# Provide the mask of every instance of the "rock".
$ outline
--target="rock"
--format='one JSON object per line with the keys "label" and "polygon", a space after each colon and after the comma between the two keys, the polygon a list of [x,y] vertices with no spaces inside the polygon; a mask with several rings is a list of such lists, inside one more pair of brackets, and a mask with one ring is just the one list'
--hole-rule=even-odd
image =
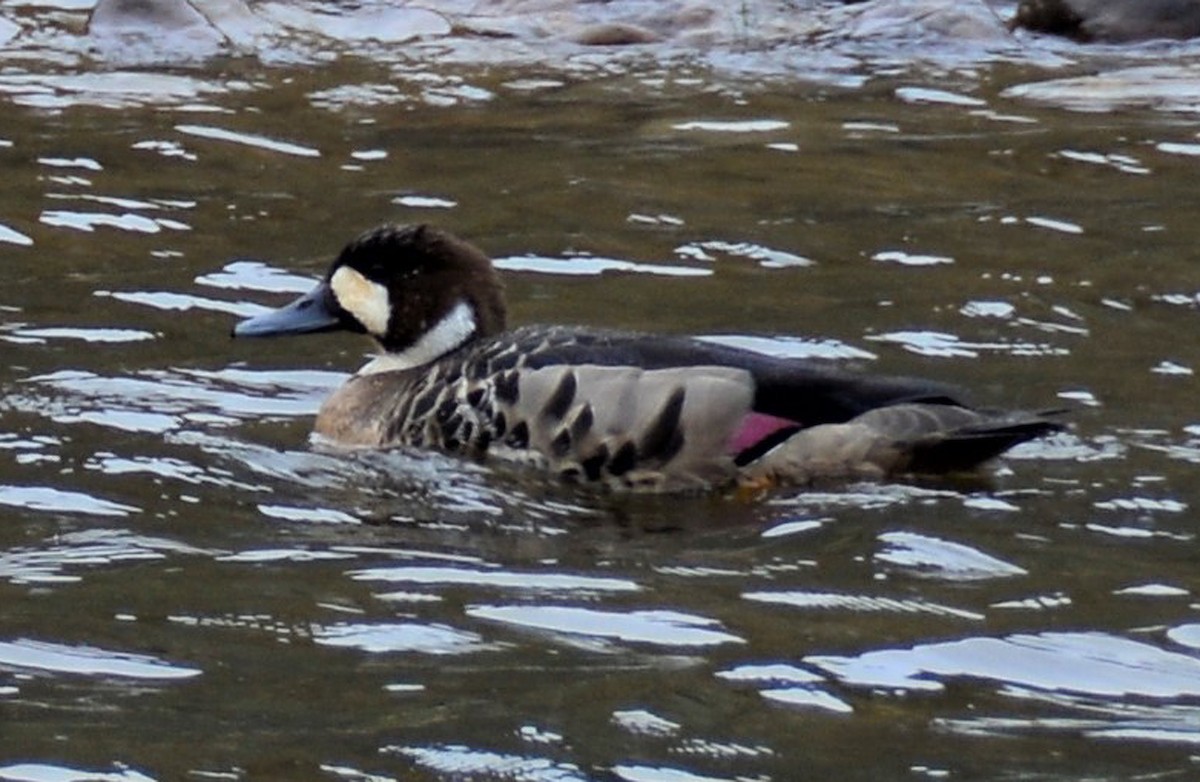
{"label": "rock", "polygon": [[1200,36],[1200,3],[1195,0],[1021,0],[1010,27],[1020,27],[1039,32],[1064,36],[1082,41],[1126,42],[1159,38],[1186,39]]}
{"label": "rock", "polygon": [[92,12],[88,22],[88,32],[94,35],[101,35],[134,31],[142,33],[187,31],[196,28],[209,26],[207,19],[199,13],[185,0],[99,0]]}
{"label": "rock", "polygon": [[424,8],[410,7],[394,7],[390,4],[364,5],[336,14],[310,10],[295,2],[272,2],[259,5],[259,14],[281,28],[303,32],[338,41],[361,41],[370,40],[386,43],[400,43],[419,38],[444,36],[452,31],[451,23],[441,14]]}
{"label": "rock", "polygon": [[660,36],[653,31],[638,25],[623,23],[608,23],[588,26],[573,35],[574,41],[580,44],[602,46],[644,44],[657,42],[661,40]]}
{"label": "rock", "polygon": [[186,0],[99,0],[89,17],[87,31],[99,53],[107,58],[129,63],[198,60],[217,55],[227,44],[226,37]]}
{"label": "rock", "polygon": [[907,38],[918,39],[931,37],[949,40],[984,42],[1003,40],[1007,34],[1001,21],[989,5],[981,0],[866,0],[847,5],[842,11],[845,20],[838,26],[837,35],[845,38],[862,40]]}
{"label": "rock", "polygon": [[420,7],[395,7],[389,3],[360,4],[335,14],[297,3],[266,2],[250,7],[245,0],[99,0],[88,21],[88,33],[97,52],[107,60],[136,64],[197,60],[232,51],[261,55],[271,41],[295,32],[335,41],[372,41],[394,43],[449,34],[452,26],[443,15]]}
{"label": "rock", "polygon": [[192,0],[192,6],[208,20],[210,24],[235,46],[246,51],[252,51],[262,44],[262,40],[274,32],[274,28],[251,10],[244,0]]}

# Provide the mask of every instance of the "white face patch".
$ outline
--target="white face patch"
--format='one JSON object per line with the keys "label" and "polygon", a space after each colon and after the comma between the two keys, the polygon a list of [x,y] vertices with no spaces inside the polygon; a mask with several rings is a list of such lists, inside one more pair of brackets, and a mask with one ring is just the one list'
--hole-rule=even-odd
{"label": "white face patch", "polygon": [[378,357],[359,370],[359,375],[408,369],[426,364],[442,356],[460,346],[476,332],[476,319],[473,307],[465,301],[460,300],[449,312],[410,347],[398,353],[387,353]]}
{"label": "white face patch", "polygon": [[369,334],[380,337],[386,334],[391,311],[390,298],[386,287],[368,279],[359,272],[347,266],[342,266],[336,270],[330,279],[330,286],[340,306],[348,312],[365,327]]}

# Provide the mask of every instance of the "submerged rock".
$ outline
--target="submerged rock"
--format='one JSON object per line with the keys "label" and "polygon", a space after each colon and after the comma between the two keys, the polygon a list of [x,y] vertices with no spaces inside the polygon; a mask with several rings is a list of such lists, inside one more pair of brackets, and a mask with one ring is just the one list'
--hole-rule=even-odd
{"label": "submerged rock", "polygon": [[1200,36],[1200,3],[1195,0],[1022,0],[1012,21],[1012,27],[1022,27],[1035,31],[1064,36],[1082,41],[1126,42],[1158,38],[1187,39]]}

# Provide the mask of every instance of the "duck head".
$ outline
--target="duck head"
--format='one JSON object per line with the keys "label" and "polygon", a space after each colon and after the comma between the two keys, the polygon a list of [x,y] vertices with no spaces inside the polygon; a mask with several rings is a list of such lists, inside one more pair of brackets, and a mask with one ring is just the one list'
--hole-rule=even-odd
{"label": "duck head", "polygon": [[428,225],[407,226],[385,225],[363,233],[344,248],[315,289],[282,308],[239,322],[232,331],[234,337],[259,337],[341,330],[369,334],[399,366],[418,366],[435,359],[472,340],[500,333],[506,328],[503,286],[489,258],[479,248]]}

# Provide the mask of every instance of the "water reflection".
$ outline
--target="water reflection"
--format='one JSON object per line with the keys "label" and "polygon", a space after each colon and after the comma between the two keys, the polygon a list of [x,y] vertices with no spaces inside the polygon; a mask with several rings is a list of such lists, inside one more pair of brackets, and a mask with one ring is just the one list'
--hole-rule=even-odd
{"label": "water reflection", "polygon": [[46,486],[25,486],[3,485],[0,489],[0,505],[4,505],[42,512],[61,512],[91,514],[103,516],[126,516],[140,510],[136,507],[109,501],[80,492],[62,490]]}
{"label": "water reflection", "polygon": [[[171,554],[187,554],[198,555],[211,553],[173,540],[143,536],[118,528],[98,528],[65,533],[41,544],[9,549],[0,554],[0,577],[18,584],[55,584],[79,582],[84,578],[82,571],[120,564],[164,560]],[[80,512],[79,507],[59,505],[45,510]]]}
{"label": "water reflection", "polygon": [[685,647],[714,645],[725,643],[744,643],[743,639],[715,628],[716,622],[709,619],[673,611],[649,611],[615,612],[568,606],[518,606],[478,605],[467,607],[466,614],[472,617],[564,635],[578,635],[590,639],[615,639],[623,642]]}
{"label": "water reflection", "polygon": [[[556,572],[545,573],[511,572],[498,569],[479,570],[451,567],[408,566],[367,569],[353,573],[352,577],[358,580],[437,585],[468,585],[480,587],[491,587],[514,588],[538,592],[566,591],[580,598],[595,592],[622,591],[638,591],[637,584],[629,580],[579,576]],[[389,599],[388,592],[376,595],[382,599]]]}
{"label": "water reflection", "polygon": [[352,648],[373,653],[390,653],[401,652],[440,655],[465,654],[484,650],[488,648],[479,635],[443,626],[410,623],[368,624],[342,623],[313,629],[316,643],[335,647]]}
{"label": "water reflection", "polygon": [[163,680],[190,678],[201,674],[200,670],[169,664],[152,657],[126,653],[119,653],[88,646],[69,646],[26,639],[19,639],[14,641],[0,641],[0,665],[52,673],[63,673],[89,676]]}
{"label": "water reflection", "polygon": [[[77,28],[85,2],[49,19],[42,3],[0,9],[27,28],[7,41],[0,93],[11,109],[0,147],[10,185],[0,197],[0,244],[6,256],[0,383],[0,592],[7,624],[0,648],[0,778],[121,780],[276,776],[675,780],[828,778],[993,777],[996,770],[1056,776],[1192,773],[1198,687],[1194,514],[1200,427],[1195,414],[1194,139],[1187,47],[1086,52],[1063,42],[974,44],[895,48],[912,27],[860,38],[819,31],[799,47],[715,46],[681,64],[560,41],[451,35],[389,48],[349,36],[358,56],[333,58],[327,32],[265,43],[243,28],[259,55],[176,68],[88,69]],[[308,440],[312,413],[367,349],[353,340],[247,347],[227,341],[231,322],[311,286],[347,234],[376,222],[432,219],[473,238],[502,260],[517,322],[562,321],[683,333],[768,353],[963,382],[983,404],[1065,405],[1073,431],[1014,451],[986,480],[824,486],[763,497],[624,498],[546,486],[521,472],[422,452],[340,453]],[[1116,102],[1181,112],[1063,113]],[[880,3],[833,9],[865,24]],[[530,68],[474,68],[480,60],[526,61]]]}
{"label": "water reflection", "polygon": [[1148,644],[1099,633],[1046,633],[1038,635],[1018,635],[1005,638],[974,638],[942,644],[923,645],[907,650],[872,651],[853,658],[811,656],[805,660],[848,685],[908,691],[941,691],[945,685],[926,676],[949,678],[967,676],[988,679],[1015,686],[1111,697],[1134,695],[1150,698],[1176,698],[1200,694],[1200,662],[1192,657],[1162,650]]}
{"label": "water reflection", "polygon": [[413,747],[391,746],[383,748],[384,753],[412,758],[419,767],[451,776],[474,775],[489,775],[531,780],[533,782],[583,782],[590,777],[574,764],[557,763],[544,757],[512,755],[476,750],[460,745],[436,747]]}
{"label": "water reflection", "polygon": [[814,609],[829,609],[848,612],[922,612],[938,615],[982,621],[986,615],[931,603],[919,599],[909,600],[863,595],[849,595],[820,592],[789,591],[785,592],[750,592],[743,595],[744,599],[760,602]]}
{"label": "water reflection", "polygon": [[17,763],[0,767],[0,779],[18,782],[154,782],[154,778],[128,768],[122,768],[117,764],[118,771],[100,771],[69,766],[37,763]]}
{"label": "water reflection", "polygon": [[1028,572],[1017,566],[983,553],[969,546],[924,535],[907,532],[891,532],[880,535],[880,541],[886,545],[876,556],[876,560],[896,567],[909,569],[913,574],[946,580],[972,580],[1009,577],[1024,575]]}

